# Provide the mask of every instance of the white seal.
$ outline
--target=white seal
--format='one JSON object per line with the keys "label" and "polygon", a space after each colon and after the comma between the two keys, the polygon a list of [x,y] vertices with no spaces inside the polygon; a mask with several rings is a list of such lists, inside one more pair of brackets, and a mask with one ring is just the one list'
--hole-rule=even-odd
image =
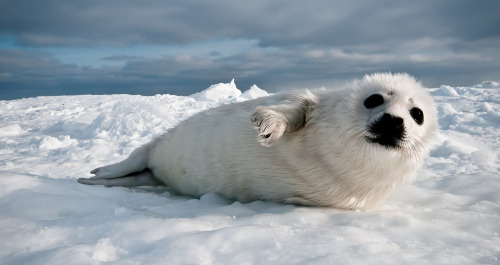
{"label": "white seal", "polygon": [[304,205],[333,207],[347,209],[366,209],[374,206],[388,196],[395,187],[412,181],[430,148],[431,142],[438,129],[436,107],[429,93],[412,77],[406,74],[384,74],[369,75],[353,82],[346,89],[309,91],[274,95],[244,102],[225,105],[194,115],[148,144],[137,149],[124,161],[92,170],[93,178],[77,180],[84,184],[115,186],[131,186],[165,184],[182,194],[197,196],[212,193],[244,202],[265,200]]}

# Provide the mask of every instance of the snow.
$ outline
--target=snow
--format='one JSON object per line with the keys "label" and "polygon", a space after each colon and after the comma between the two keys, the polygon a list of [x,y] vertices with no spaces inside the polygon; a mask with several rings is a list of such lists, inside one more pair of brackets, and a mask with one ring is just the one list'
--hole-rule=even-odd
{"label": "snow", "polygon": [[433,95],[438,96],[448,96],[452,97],[459,96],[453,87],[445,85],[442,85],[439,89],[433,92]]}
{"label": "snow", "polygon": [[240,90],[238,90],[235,83],[233,78],[229,84],[221,83],[213,85],[206,89],[201,92],[192,95],[190,96],[198,101],[214,101],[219,103],[234,99],[238,97],[242,94]]}
{"label": "snow", "polygon": [[195,113],[219,105],[267,95],[265,91],[255,86],[242,94],[233,81],[228,84],[218,84],[189,97],[158,95],[150,97],[126,95],[41,97],[0,102],[0,264],[368,264],[500,264],[500,165],[499,160],[500,140],[500,83],[486,82],[468,87],[443,86],[431,90],[438,105],[441,130],[436,143],[417,181],[398,190],[379,208],[363,212],[352,212],[326,208],[299,207],[259,201],[244,204],[209,194],[196,198],[177,195],[172,191],[162,187],[110,188],[77,184],[76,178],[90,176],[89,171],[96,167],[122,160],[133,150]]}

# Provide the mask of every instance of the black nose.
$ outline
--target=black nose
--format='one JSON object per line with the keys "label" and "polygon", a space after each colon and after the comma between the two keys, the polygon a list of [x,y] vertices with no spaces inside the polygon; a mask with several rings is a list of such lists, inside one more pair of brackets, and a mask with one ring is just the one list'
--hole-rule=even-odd
{"label": "black nose", "polygon": [[402,126],[403,126],[403,119],[399,117],[391,115],[392,114],[385,113],[382,117],[377,123],[378,125],[387,129],[396,129]]}
{"label": "black nose", "polygon": [[404,126],[404,122],[402,118],[386,113],[380,118],[380,119],[369,126],[369,132],[375,136],[375,138],[369,139],[373,142],[375,142],[387,147],[396,147],[399,141],[403,139],[405,131]]}

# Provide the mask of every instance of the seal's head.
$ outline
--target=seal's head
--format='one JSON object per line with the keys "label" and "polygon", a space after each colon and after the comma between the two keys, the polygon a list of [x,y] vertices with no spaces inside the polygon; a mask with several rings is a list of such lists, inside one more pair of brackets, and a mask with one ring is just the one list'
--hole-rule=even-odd
{"label": "seal's head", "polygon": [[365,75],[364,79],[355,81],[350,108],[354,108],[356,119],[361,121],[360,133],[369,144],[385,149],[412,152],[418,156],[422,156],[427,152],[432,140],[438,129],[438,124],[435,104],[429,94],[416,79],[407,74],[384,74]]}
{"label": "seal's head", "polygon": [[404,183],[410,183],[416,176],[416,172],[423,166],[423,161],[431,147],[438,129],[438,124],[436,107],[428,91],[409,74],[380,73],[365,76],[363,79],[354,81],[343,90],[328,92],[327,96],[321,97],[318,104],[311,114],[310,122],[305,129],[306,146],[300,150],[313,150],[309,161],[317,161],[313,172],[328,172],[324,175],[308,173],[308,185],[315,184],[314,188],[306,197],[310,200],[348,209],[366,209],[376,205],[389,195],[394,188]]}

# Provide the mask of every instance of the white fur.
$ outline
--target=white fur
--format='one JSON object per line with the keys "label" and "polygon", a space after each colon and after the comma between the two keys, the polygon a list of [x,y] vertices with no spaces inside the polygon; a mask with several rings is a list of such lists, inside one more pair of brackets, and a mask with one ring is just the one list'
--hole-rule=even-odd
{"label": "white fur", "polygon": [[[266,200],[314,206],[325,206],[349,209],[366,209],[374,206],[388,196],[395,187],[413,180],[416,172],[421,166],[430,146],[431,139],[438,129],[435,106],[431,97],[414,78],[406,74],[374,74],[353,82],[348,88],[342,90],[322,91],[310,91],[288,94],[279,94],[245,102],[226,105],[192,116],[167,133],[133,152],[126,161],[91,171],[97,175],[90,179],[79,179],[81,183],[109,185],[111,179],[148,169],[152,171],[154,177],[181,193],[196,196],[212,192],[244,202],[256,200]],[[406,134],[398,148],[389,148],[366,140],[369,125],[381,117],[385,112],[403,118]],[[385,97],[385,104],[372,109],[364,108],[363,101],[375,92]],[[424,111],[424,124],[418,125],[408,113],[415,105]]]}

